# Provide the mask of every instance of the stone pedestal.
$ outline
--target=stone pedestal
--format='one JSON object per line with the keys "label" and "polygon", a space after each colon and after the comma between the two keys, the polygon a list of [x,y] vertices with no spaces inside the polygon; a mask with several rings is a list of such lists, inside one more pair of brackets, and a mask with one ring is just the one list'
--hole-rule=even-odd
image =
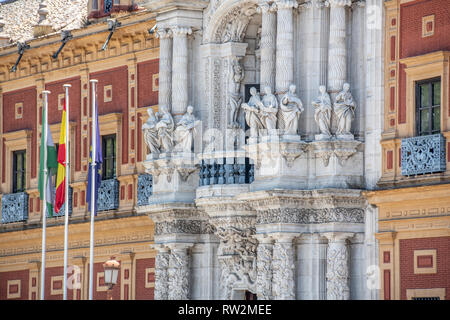
{"label": "stone pedestal", "polygon": [[308,167],[306,153],[307,143],[301,141],[299,136],[282,136],[275,135],[259,137],[259,143],[255,143],[254,140],[244,147],[248,153],[248,157],[253,160],[255,167],[255,172],[254,181],[251,185],[251,191],[266,190],[270,190],[275,188],[290,189],[305,189],[307,186]]}
{"label": "stone pedestal", "polygon": [[144,163],[147,173],[151,174],[153,178],[153,193],[149,200],[149,204],[169,203],[178,202],[193,202],[195,198],[195,190],[199,184],[198,165],[194,153],[162,153],[158,155],[150,155]]}
{"label": "stone pedestal", "polygon": [[311,185],[315,188],[362,188],[364,183],[364,165],[362,143],[355,140],[320,140],[311,142],[312,150],[314,156],[315,178]]}

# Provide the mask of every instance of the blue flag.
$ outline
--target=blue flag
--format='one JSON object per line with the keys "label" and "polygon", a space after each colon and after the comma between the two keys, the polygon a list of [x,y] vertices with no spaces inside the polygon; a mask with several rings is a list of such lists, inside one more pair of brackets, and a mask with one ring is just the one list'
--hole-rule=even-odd
{"label": "blue flag", "polygon": [[95,161],[96,164],[95,169],[96,174],[95,175],[95,183],[94,181],[95,189],[95,205],[94,212],[96,217],[97,213],[98,190],[100,186],[101,182],[101,176],[102,152],[102,146],[100,143],[101,141],[99,132],[98,115],[98,105],[96,101],[95,111],[96,113],[96,124],[97,124],[95,136],[96,142],[96,154],[94,155],[94,159],[92,159],[92,142],[95,137],[91,137],[91,142],[89,162],[88,179],[87,192],[86,197],[86,201],[89,205],[89,210],[92,208],[90,203],[91,199],[92,177],[91,179],[92,173],[92,161]]}

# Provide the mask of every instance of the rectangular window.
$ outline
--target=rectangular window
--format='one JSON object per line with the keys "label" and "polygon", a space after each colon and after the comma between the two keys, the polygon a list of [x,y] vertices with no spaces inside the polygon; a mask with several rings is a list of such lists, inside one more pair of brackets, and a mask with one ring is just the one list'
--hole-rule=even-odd
{"label": "rectangular window", "polygon": [[440,78],[437,78],[416,82],[416,126],[418,136],[440,133],[441,130],[440,125],[441,83]]}
{"label": "rectangular window", "polygon": [[102,154],[103,158],[102,171],[102,179],[104,180],[111,179],[115,178],[116,166],[116,135],[108,135],[106,136],[102,136]]}
{"label": "rectangular window", "polygon": [[92,9],[94,10],[98,10],[98,0],[92,0]]}
{"label": "rectangular window", "polygon": [[13,193],[16,193],[25,191],[25,187],[26,167],[26,152],[25,150],[22,150],[18,151],[14,151],[13,154]]}

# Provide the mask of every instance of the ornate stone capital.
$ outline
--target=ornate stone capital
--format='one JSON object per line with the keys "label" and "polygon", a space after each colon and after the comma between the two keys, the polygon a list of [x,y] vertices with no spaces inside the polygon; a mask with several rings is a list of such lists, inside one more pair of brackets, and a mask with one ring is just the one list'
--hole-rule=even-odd
{"label": "ornate stone capital", "polygon": [[257,11],[258,13],[262,13],[264,14],[270,12],[276,12],[277,8],[276,4],[272,2],[268,1],[260,1],[262,2],[258,3]]}
{"label": "ornate stone capital", "polygon": [[167,39],[171,37],[172,36],[172,32],[171,29],[157,29],[155,36],[158,38],[163,39]]}
{"label": "ornate stone capital", "polygon": [[277,9],[290,9],[297,8],[298,6],[298,4],[296,0],[276,0],[275,3],[277,7]]}
{"label": "ornate stone capital", "polygon": [[325,232],[327,233],[322,233],[321,235],[327,238],[329,242],[338,243],[345,243],[346,240],[354,236],[354,233],[342,232]]}
{"label": "ornate stone capital", "polygon": [[327,0],[327,1],[331,7],[340,7],[351,6],[351,0]]}
{"label": "ornate stone capital", "polygon": [[188,27],[178,26],[172,26],[171,29],[172,32],[174,37],[181,37],[186,36],[192,34],[192,28]]}

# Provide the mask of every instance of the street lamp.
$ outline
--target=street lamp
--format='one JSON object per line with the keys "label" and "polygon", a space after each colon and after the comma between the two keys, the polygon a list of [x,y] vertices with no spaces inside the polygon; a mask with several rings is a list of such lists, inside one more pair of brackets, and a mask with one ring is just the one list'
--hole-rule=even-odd
{"label": "street lamp", "polygon": [[113,258],[115,257],[111,257],[111,259],[107,261],[103,264],[104,270],[104,275],[105,283],[108,287],[107,294],[107,300],[112,300],[112,290],[115,284],[117,283],[118,275],[120,267],[120,263]]}

